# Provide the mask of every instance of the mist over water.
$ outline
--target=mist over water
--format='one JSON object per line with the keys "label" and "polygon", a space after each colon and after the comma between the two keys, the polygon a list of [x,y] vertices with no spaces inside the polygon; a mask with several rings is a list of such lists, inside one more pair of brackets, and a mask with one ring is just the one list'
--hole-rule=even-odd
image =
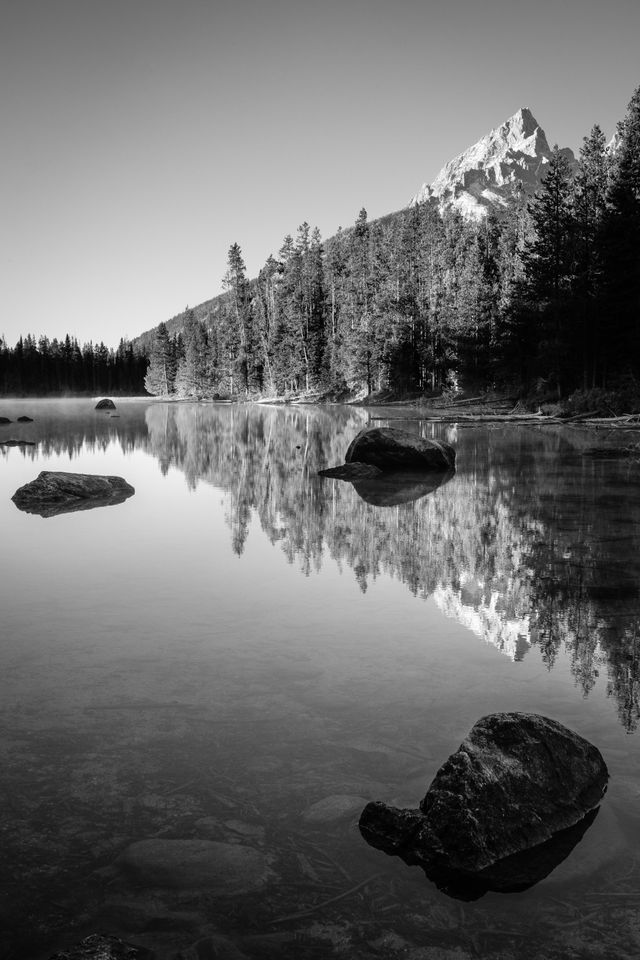
{"label": "mist over water", "polygon": [[[0,943],[8,957],[43,957],[93,931],[114,933],[170,958],[232,955],[229,944],[244,957],[396,956],[425,947],[482,957],[581,955],[604,945],[624,956],[634,935],[621,896],[617,926],[575,923],[587,898],[606,888],[625,894],[633,882],[631,839],[637,829],[640,582],[640,497],[632,461],[591,456],[594,435],[568,428],[432,425],[411,421],[397,425],[446,439],[457,447],[457,473],[434,491],[394,506],[375,506],[350,483],[319,478],[316,471],[342,462],[348,443],[370,417],[361,409],[122,402],[112,417],[87,402],[24,402],[0,403],[0,413],[14,420],[0,436],[32,440],[34,447],[0,447],[0,516],[3,600],[0,657],[3,863],[0,874],[5,905]],[[454,904],[414,870],[366,847],[356,829],[359,810],[370,798],[416,806],[439,766],[482,714],[515,709],[543,712],[576,730],[600,747],[613,777],[601,813],[571,856],[532,891],[507,897],[492,893],[476,904]],[[261,852],[270,880],[229,897],[209,887],[166,889],[123,868],[122,853],[139,840],[191,840],[199,838]],[[124,503],[48,518],[20,513],[9,498],[43,469],[121,475],[137,492]],[[377,879],[333,904],[296,920],[280,922],[355,888],[376,873]],[[31,425],[14,422],[22,412],[34,417]]]}

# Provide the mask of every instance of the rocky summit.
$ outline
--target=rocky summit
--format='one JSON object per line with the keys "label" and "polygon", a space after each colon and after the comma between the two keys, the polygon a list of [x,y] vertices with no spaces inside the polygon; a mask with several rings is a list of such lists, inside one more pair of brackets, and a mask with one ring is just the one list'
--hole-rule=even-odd
{"label": "rocky summit", "polygon": [[[540,186],[552,153],[544,131],[528,108],[522,107],[510,118],[482,138],[457,157],[447,163],[430,185],[425,183],[411,200],[409,206],[432,200],[442,209],[455,208],[467,219],[481,220],[491,211],[498,212],[509,206],[510,201],[522,191],[528,195],[533,194]],[[576,162],[573,152],[567,147],[563,151],[574,167]]]}

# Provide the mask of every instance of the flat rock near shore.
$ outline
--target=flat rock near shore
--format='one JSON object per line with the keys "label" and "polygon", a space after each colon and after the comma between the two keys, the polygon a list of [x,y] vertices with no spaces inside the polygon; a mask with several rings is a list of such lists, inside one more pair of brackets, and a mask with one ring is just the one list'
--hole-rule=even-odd
{"label": "flat rock near shore", "polygon": [[14,493],[12,500],[20,510],[45,516],[51,516],[61,513],[93,508],[95,506],[119,504],[135,493],[135,489],[122,478],[115,476],[92,475],[49,471],[42,471],[37,478],[22,486]]}

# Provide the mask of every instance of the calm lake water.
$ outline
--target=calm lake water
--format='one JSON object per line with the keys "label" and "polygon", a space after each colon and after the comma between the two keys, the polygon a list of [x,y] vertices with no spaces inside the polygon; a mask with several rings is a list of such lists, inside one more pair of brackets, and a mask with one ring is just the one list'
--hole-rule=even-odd
{"label": "calm lake water", "polygon": [[[35,402],[0,402],[0,416],[34,416],[34,423],[0,425],[0,439],[27,438],[33,447],[0,447],[1,624],[0,955],[7,960],[40,960],[94,932],[117,935],[148,949],[159,960],[255,960],[347,957],[421,960],[623,958],[640,956],[639,893],[640,490],[637,461],[615,454],[630,438],[563,427],[395,424],[453,442],[458,455],[456,476],[420,498],[384,506],[385,493],[317,477],[317,470],[342,462],[349,441],[377,410],[121,402],[115,416],[93,410],[94,402]],[[357,828],[358,813],[371,798],[416,807],[438,768],[482,715],[498,710],[534,710],[559,720],[598,745],[612,777],[599,814],[579,845],[545,880],[521,894],[489,894],[474,902],[455,901],[436,889],[419,870],[366,845]],[[44,518],[19,511],[10,496],[43,469],[121,475],[137,490],[124,504]],[[223,879],[196,858],[194,882],[173,868],[171,857],[197,840],[211,842],[227,865]],[[152,862],[138,863],[130,845],[154,839]],[[407,487],[395,500],[425,492]]]}

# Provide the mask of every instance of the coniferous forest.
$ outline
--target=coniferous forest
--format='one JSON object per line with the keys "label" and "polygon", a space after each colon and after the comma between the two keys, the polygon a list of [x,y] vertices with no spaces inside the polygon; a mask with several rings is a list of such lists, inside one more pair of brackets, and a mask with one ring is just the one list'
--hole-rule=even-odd
{"label": "coniferous forest", "polygon": [[429,201],[371,223],[362,209],[354,225],[323,242],[318,230],[305,223],[284,240],[277,257],[269,257],[256,279],[248,280],[239,244],[231,245],[222,295],[178,316],[140,339],[150,355],[146,389],[156,395],[247,397],[257,396],[318,395],[339,398],[389,391],[395,395],[436,394],[448,389],[481,391],[496,388],[549,401],[574,395],[574,403],[630,406],[639,402],[640,334],[640,87],[635,93],[611,147],[597,124],[584,139],[576,171],[558,148],[554,150],[542,187],[531,200],[515,188],[513,203],[503,215],[471,223]]}
{"label": "coniferous forest", "polygon": [[0,336],[0,395],[23,396],[71,396],[81,394],[111,393],[118,395],[135,395],[144,393],[144,378],[148,360],[140,349],[122,339],[116,351],[107,348],[102,342],[97,345],[88,342],[81,347],[76,339],[67,335],[61,340],[41,337],[37,340],[31,334],[20,338],[14,348],[9,348],[4,339]]}

